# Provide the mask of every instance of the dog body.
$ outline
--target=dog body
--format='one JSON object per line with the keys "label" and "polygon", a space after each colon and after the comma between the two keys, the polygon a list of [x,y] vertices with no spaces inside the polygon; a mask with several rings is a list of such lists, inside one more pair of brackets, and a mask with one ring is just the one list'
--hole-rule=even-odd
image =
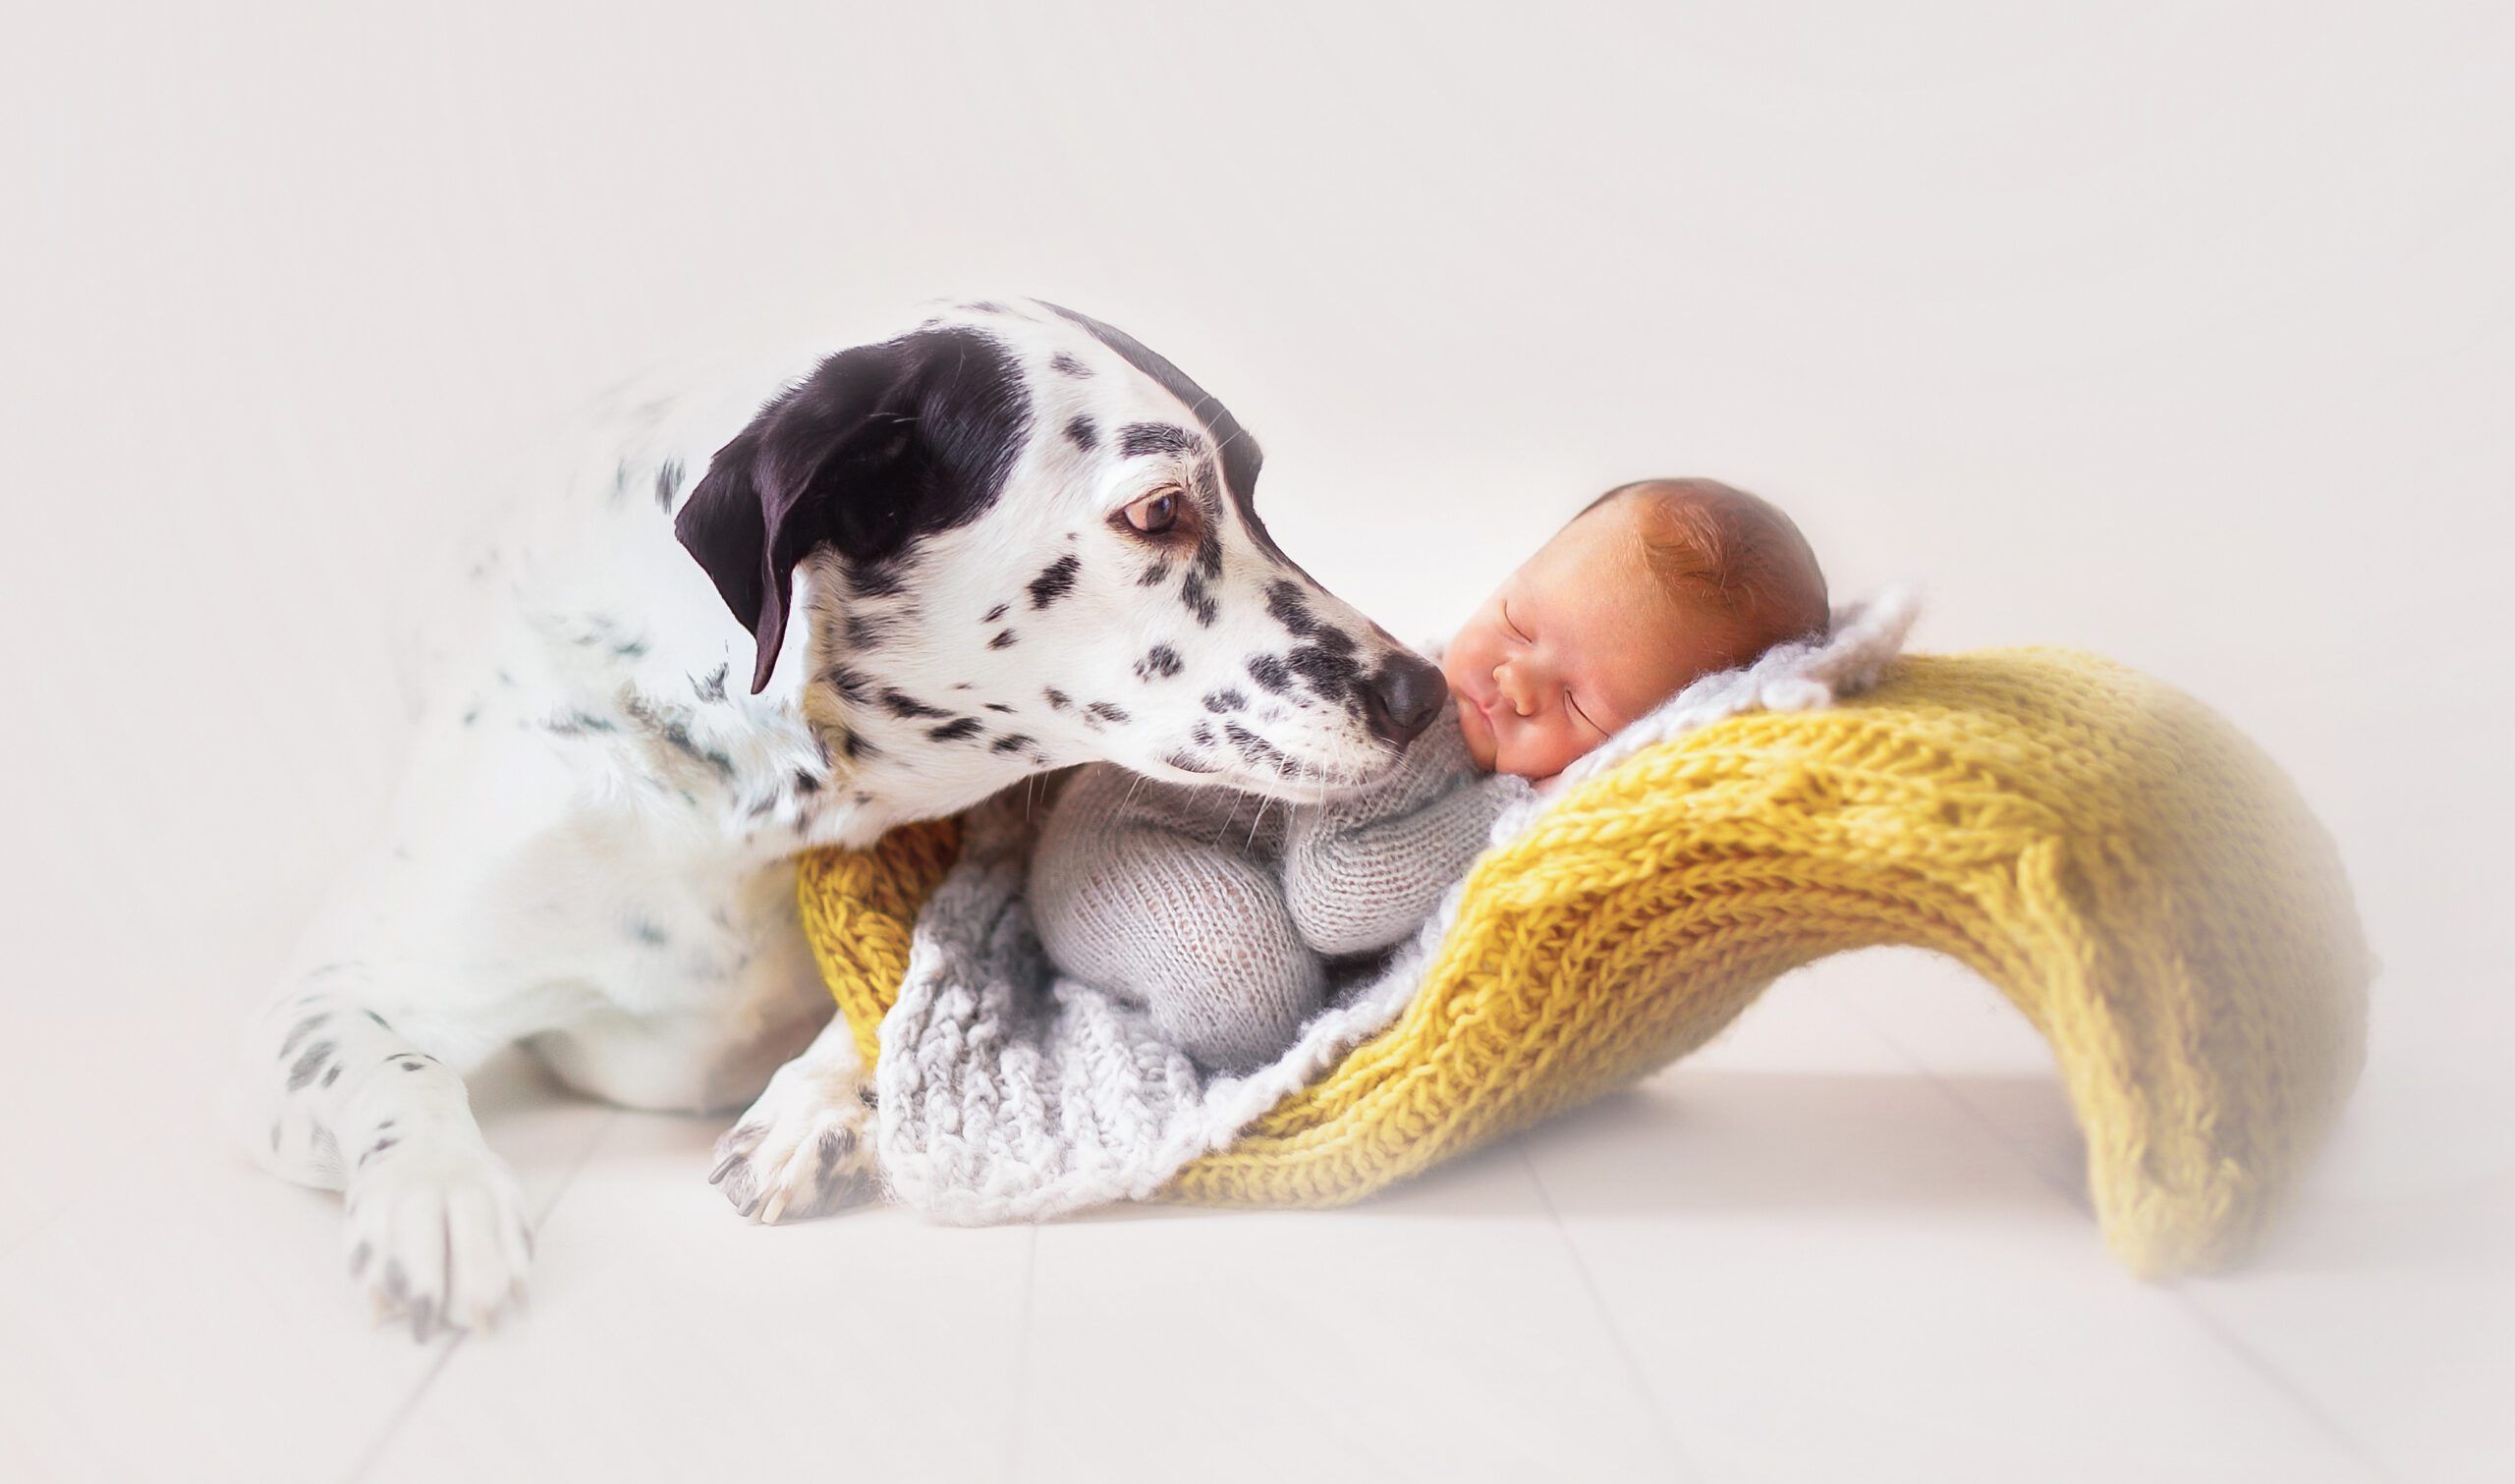
{"label": "dog body", "polygon": [[1252,507],[1258,450],[1223,406],[1127,335],[1052,305],[1013,302],[957,305],[891,339],[720,377],[686,397],[628,397],[606,421],[587,467],[536,493],[471,570],[466,632],[438,649],[409,782],[390,833],[252,1027],[228,1111],[244,1145],[278,1175],[346,1192],[352,1276],[418,1333],[485,1323],[513,1298],[529,1258],[529,1223],[511,1178],[473,1123],[461,1077],[490,1053],[521,1041],[577,1089],[636,1107],[706,1111],[757,1100],[721,1144],[715,1178],[743,1214],[767,1222],[818,1213],[844,1200],[866,1171],[861,1067],[802,940],[790,857],[817,845],[865,846],[894,823],[948,814],[1041,771],[1101,758],[1157,777],[1304,800],[1375,778],[1439,706],[1439,674],[1321,588],[1275,547]]}

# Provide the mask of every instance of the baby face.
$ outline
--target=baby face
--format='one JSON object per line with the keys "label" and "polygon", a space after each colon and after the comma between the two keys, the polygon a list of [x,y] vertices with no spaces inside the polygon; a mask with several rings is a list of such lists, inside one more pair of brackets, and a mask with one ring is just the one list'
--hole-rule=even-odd
{"label": "baby face", "polygon": [[1716,638],[1652,578],[1640,553],[1634,511],[1622,501],[1603,506],[1572,522],[1505,580],[1452,638],[1441,662],[1471,753],[1480,768],[1537,779],[1549,778],[1700,675],[1718,668]]}

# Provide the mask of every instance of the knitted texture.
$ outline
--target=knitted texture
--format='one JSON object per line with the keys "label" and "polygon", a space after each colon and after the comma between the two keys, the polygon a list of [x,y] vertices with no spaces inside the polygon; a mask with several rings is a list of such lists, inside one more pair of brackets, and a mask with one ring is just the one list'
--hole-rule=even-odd
{"label": "knitted texture", "polygon": [[1380,783],[1327,801],[1288,806],[1217,787],[1191,787],[1151,780],[1107,763],[1081,768],[1057,797],[1031,854],[1025,895],[1041,944],[1057,969],[1146,1008],[1156,1030],[1206,1069],[1243,1072],[1282,1053],[1325,1000],[1329,958],[1379,951],[1411,935],[1485,846],[1496,816],[1529,792],[1526,781],[1477,770],[1452,707],[1444,707]]}
{"label": "knitted texture", "polygon": [[[1359,1045],[1322,1057],[1308,1040],[1286,1064],[1301,1079],[1211,1149],[1188,1158],[1158,1194],[1234,1205],[1342,1203],[1614,1087],[1704,1043],[1788,969],[1843,950],[1894,943],[1954,956],[1991,982],[2048,1041],[2087,1142],[2090,1193],[2109,1244],[2144,1277],[2220,1265],[2244,1256],[2355,1080],[2370,961],[2333,845],[2275,767],[2227,723],[2174,689],[2091,655],[2027,649],[1901,659],[1868,695],[1821,710],[1739,712],[1612,754],[1501,833],[1431,925],[1416,981]],[[893,836],[866,854],[808,857],[802,887],[807,926],[844,1008],[859,1023],[902,982],[904,920],[869,921],[862,891],[876,883],[895,906],[924,848]]]}
{"label": "knitted texture", "polygon": [[[1023,794],[1011,791],[964,814],[959,858],[918,908],[902,977],[879,981],[897,993],[879,1019],[872,1080],[879,1167],[894,1196],[938,1219],[975,1223],[1040,1217],[1156,1193],[1190,1161],[1229,1145],[1241,1130],[1397,1018],[1457,910],[1465,885],[1449,882],[1428,920],[1408,940],[1344,979],[1330,1005],[1304,1024],[1287,1052],[1242,1075],[1207,1076],[1133,999],[1053,971],[1037,943],[1022,889],[1036,831]],[[1911,617],[1910,603],[1892,600],[1843,612],[1823,639],[1776,646],[1745,669],[1704,678],[1601,745],[1592,757],[1615,756],[1750,708],[1814,706],[1871,682],[1899,646]],[[1490,841],[1523,833],[1540,800],[1524,786],[1506,794]],[[1398,788],[1401,809],[1414,791]]]}

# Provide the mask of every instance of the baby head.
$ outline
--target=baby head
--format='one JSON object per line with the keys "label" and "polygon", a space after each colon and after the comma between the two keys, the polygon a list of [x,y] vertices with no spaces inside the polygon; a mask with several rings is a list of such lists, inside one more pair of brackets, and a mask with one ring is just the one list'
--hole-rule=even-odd
{"label": "baby head", "polygon": [[1757,497],[1711,480],[1649,479],[1616,487],[1593,501],[1504,581],[1450,641],[1441,661],[1470,751],[1480,768],[1540,779],[1550,777],[1699,677],[1746,665],[1774,643],[1823,633],[1829,618],[1824,578],[1811,548],[1789,517]]}

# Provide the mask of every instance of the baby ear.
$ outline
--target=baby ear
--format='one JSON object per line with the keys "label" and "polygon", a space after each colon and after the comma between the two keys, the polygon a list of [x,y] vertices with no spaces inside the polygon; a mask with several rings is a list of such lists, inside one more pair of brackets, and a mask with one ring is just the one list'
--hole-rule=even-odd
{"label": "baby ear", "polygon": [[882,519],[902,506],[891,495],[919,435],[911,384],[921,355],[913,337],[846,351],[823,361],[804,382],[768,404],[744,430],[720,449],[675,519],[675,533],[757,643],[752,693],[763,689],[777,661],[791,608],[794,568],[815,547],[825,543],[859,556]]}

